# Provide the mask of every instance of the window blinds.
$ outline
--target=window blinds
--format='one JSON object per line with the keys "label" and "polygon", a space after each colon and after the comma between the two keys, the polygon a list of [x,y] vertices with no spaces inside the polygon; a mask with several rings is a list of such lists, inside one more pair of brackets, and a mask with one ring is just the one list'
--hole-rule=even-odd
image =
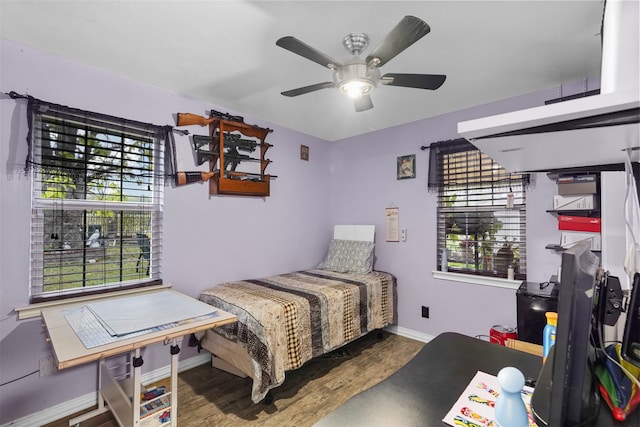
{"label": "window blinds", "polygon": [[526,277],[526,188],[529,176],[510,173],[469,143],[459,145],[458,149],[439,150],[436,156],[438,171],[434,177],[438,194],[438,265],[443,266],[443,256],[446,250],[446,267],[449,271],[490,276],[506,277],[509,266],[514,269],[515,277],[519,279]]}
{"label": "window blinds", "polygon": [[29,163],[32,175],[31,264],[31,302],[91,292],[98,292],[126,287],[160,283],[162,255],[162,214],[164,179],[164,145],[162,128],[137,122],[30,100],[32,119],[30,130],[31,145]]}

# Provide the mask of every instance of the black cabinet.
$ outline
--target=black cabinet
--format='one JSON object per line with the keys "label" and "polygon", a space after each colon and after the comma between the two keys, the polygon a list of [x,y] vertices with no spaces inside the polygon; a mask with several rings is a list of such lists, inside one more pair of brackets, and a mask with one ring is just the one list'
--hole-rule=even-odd
{"label": "black cabinet", "polygon": [[543,340],[543,330],[546,323],[545,313],[548,311],[557,312],[558,290],[557,286],[553,283],[543,284],[531,282],[523,282],[518,289],[516,293],[517,305],[517,313],[518,339],[524,341],[541,345]]}

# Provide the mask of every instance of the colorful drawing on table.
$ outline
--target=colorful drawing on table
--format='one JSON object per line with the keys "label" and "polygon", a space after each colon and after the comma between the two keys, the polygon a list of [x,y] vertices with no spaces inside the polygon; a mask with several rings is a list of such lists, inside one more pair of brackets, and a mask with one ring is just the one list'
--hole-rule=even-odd
{"label": "colorful drawing on table", "polygon": [[[442,421],[451,426],[468,427],[497,427],[497,423],[495,420],[495,401],[500,393],[500,386],[496,376],[488,374],[484,372],[478,371],[470,381],[468,385],[451,408]],[[533,392],[533,388],[525,386],[522,390],[521,394],[528,412],[529,420],[529,427],[538,427],[532,415],[530,406],[531,396]]]}
{"label": "colorful drawing on table", "polygon": [[461,414],[470,419],[481,424],[481,425],[489,427],[494,427],[496,422],[479,414],[467,407],[461,408]]}
{"label": "colorful drawing on table", "polygon": [[537,423],[535,421],[532,410],[531,405],[531,400],[533,392],[533,388],[529,387],[525,387],[521,392],[527,411],[528,417],[529,427],[537,427]]}
{"label": "colorful drawing on table", "polygon": [[469,427],[482,427],[482,426],[462,417],[458,416],[456,416],[454,420],[454,426]]}
{"label": "colorful drawing on table", "polygon": [[499,392],[496,391],[492,389],[484,383],[482,382],[481,382],[476,386],[479,388],[486,391],[492,395],[497,398],[499,397]]}
{"label": "colorful drawing on table", "polygon": [[476,395],[471,395],[467,397],[470,401],[489,406],[493,408],[495,407],[495,401],[482,398]]}

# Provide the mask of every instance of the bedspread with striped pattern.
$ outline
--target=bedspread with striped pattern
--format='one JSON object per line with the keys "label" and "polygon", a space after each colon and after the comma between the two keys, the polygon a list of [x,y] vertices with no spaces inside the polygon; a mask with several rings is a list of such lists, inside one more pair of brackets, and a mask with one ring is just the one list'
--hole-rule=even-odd
{"label": "bedspread with striped pattern", "polygon": [[228,282],[204,290],[199,296],[200,300],[238,316],[238,322],[214,330],[229,339],[235,340],[245,348],[253,360],[255,379],[252,392],[252,400],[259,403],[268,391],[284,382],[285,372],[302,366],[306,361],[335,349],[371,331],[395,323],[395,277],[388,273],[375,271],[369,274],[353,274],[319,270],[308,270],[258,279]]}

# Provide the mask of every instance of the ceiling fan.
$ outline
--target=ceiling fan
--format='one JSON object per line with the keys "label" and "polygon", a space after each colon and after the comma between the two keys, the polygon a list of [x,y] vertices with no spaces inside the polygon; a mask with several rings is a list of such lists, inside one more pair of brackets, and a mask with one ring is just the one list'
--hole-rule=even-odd
{"label": "ceiling fan", "polygon": [[379,68],[384,65],[407,48],[429,33],[430,28],[426,22],[413,16],[405,16],[391,31],[386,37],[364,60],[358,56],[368,47],[369,37],[363,33],[352,33],[344,37],[343,46],[355,57],[344,64],[339,62],[292,36],[283,37],[277,40],[276,45],[328,68],[333,71],[333,81],[319,83],[290,90],[280,93],[285,96],[294,97],[322,89],[331,88],[336,88],[342,93],[354,99],[355,108],[357,112],[370,110],[374,106],[369,94],[380,84],[385,85],[434,90],[439,88],[446,79],[446,75],[426,74],[388,73],[381,75]]}

